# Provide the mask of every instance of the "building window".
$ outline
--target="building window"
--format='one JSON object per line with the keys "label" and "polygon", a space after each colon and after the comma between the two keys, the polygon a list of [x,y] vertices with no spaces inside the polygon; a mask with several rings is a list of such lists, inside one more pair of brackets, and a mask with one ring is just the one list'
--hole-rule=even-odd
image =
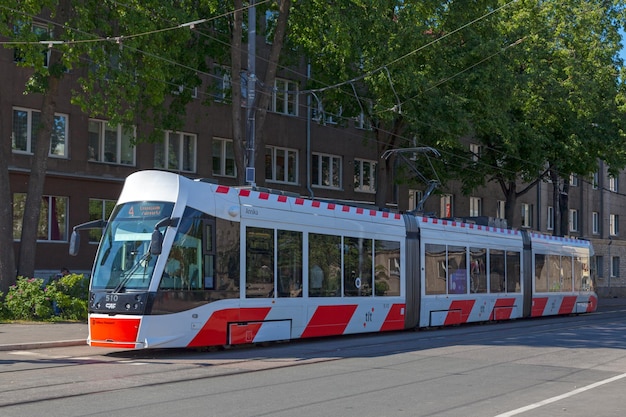
{"label": "building window", "polygon": [[505,208],[506,202],[502,200],[498,200],[497,203],[496,213],[496,217],[499,218],[503,219],[506,218],[506,212]]}
{"label": "building window", "polygon": [[265,163],[265,170],[266,180],[285,183],[296,184],[298,180],[298,151],[294,149],[266,146]]}
{"label": "building window", "polygon": [[217,66],[213,67],[214,77],[214,96],[216,101],[221,102],[230,102],[232,95],[232,82],[231,71],[229,67]]}
{"label": "building window", "polygon": [[354,164],[354,187],[355,191],[366,192],[370,192],[374,193],[376,190],[376,162],[372,161],[355,159]]}
{"label": "building window", "polygon": [[283,114],[298,116],[298,88],[296,83],[292,81],[277,78],[274,85],[274,89],[272,93],[271,111]]}
{"label": "building window", "polygon": [[593,173],[592,180],[592,189],[598,189],[599,185],[599,174],[597,171]]}
{"label": "building window", "polygon": [[[37,239],[40,241],[67,241],[68,198],[56,196],[42,196],[40,217],[37,229]],[[20,240],[22,232],[22,222],[24,213],[26,198],[26,193],[15,193],[13,196],[13,239]]]}
{"label": "building window", "polygon": [[226,139],[214,138],[212,142],[212,151],[213,175],[231,177],[235,177],[237,173],[234,155],[234,145],[232,140]]}
{"label": "building window", "polygon": [[452,195],[446,194],[447,195],[442,195],[440,199],[440,217],[444,218],[448,218],[452,217],[454,212],[453,209],[453,204]]}
{"label": "building window", "polygon": [[409,210],[416,210],[420,201],[422,200],[423,196],[423,191],[421,190],[409,190]]}
{"label": "building window", "polygon": [[609,190],[613,192],[617,192],[619,191],[618,184],[618,178],[614,176],[610,175],[609,178]]}
{"label": "building window", "polygon": [[155,167],[164,169],[187,172],[196,172],[196,152],[197,140],[196,135],[187,133],[166,131],[163,144],[155,144]]}
{"label": "building window", "polygon": [[546,226],[547,230],[553,230],[554,228],[554,209],[552,206],[548,206],[547,209],[547,217]]}
{"label": "building window", "polygon": [[474,197],[470,197],[470,208],[469,213],[470,217],[474,217],[481,216],[482,210],[482,199],[480,198]]}
{"label": "building window", "polygon": [[610,214],[609,219],[609,229],[610,235],[615,236],[619,235],[619,216],[615,214]]}
{"label": "building window", "polygon": [[[115,200],[93,199],[89,199],[89,221],[104,220],[108,220],[115,206],[116,202]],[[89,229],[89,243],[97,243],[100,241],[102,234],[102,230],[93,229]]]}
{"label": "building window", "polygon": [[577,187],[579,184],[578,180],[578,176],[574,174],[571,174],[569,180],[569,185],[573,187]]}
{"label": "building window", "polygon": [[134,133],[124,128],[120,125],[114,126],[105,121],[90,119],[88,129],[88,149],[89,153],[88,157],[90,161],[102,162],[125,165],[135,165],[135,148],[133,144],[134,138]]}
{"label": "building window", "polygon": [[521,227],[528,228],[532,227],[533,222],[532,221],[532,214],[533,206],[530,204],[525,203],[521,204]]}
{"label": "building window", "polygon": [[470,151],[471,155],[471,161],[476,162],[480,159],[482,151],[482,147],[480,145],[471,143],[469,146]]}
{"label": "building window", "polygon": [[604,260],[603,256],[599,255],[595,257],[596,263],[595,261],[596,266],[597,276],[601,278],[604,277]]}
{"label": "building window", "polygon": [[[14,26],[14,31],[16,35],[25,30],[30,30],[34,34],[38,41],[46,41],[52,39],[52,31],[45,25],[41,24],[33,23],[31,27],[27,28],[25,24],[19,24]],[[43,56],[43,67],[47,68],[50,58],[51,50],[45,45],[41,45],[42,52]],[[24,57],[23,52],[18,49],[14,49],[14,62],[24,62]]]}
{"label": "building window", "polygon": [[599,223],[599,213],[597,212],[593,212],[592,215],[592,233],[595,234],[599,234],[599,228],[600,230]]}
{"label": "building window", "polygon": [[331,188],[341,188],[342,186],[341,180],[342,164],[342,160],[340,156],[333,155],[317,154],[312,154],[312,185]]}
{"label": "building window", "polygon": [[611,267],[610,276],[613,277],[619,277],[620,275],[620,257],[615,256],[611,258]]}
{"label": "building window", "polygon": [[568,221],[569,225],[569,231],[572,232],[577,232],[578,230],[578,210],[574,209],[570,209],[569,212],[569,217]]}
{"label": "building window", "polygon": [[[41,112],[36,110],[20,108],[13,108],[13,117],[12,148],[14,153],[34,153],[36,141],[37,129],[40,124],[41,118]],[[50,143],[49,156],[62,157],[67,157],[68,117],[67,115],[55,113]]]}

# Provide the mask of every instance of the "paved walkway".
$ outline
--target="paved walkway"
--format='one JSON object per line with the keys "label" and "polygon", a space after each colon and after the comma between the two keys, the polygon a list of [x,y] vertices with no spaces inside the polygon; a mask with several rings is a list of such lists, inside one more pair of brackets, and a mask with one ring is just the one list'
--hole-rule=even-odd
{"label": "paved walkway", "polygon": [[[0,324],[0,351],[26,349],[72,346],[86,345],[86,340],[88,336],[88,328],[86,323],[10,323]],[[600,298],[599,303],[599,310],[614,307],[622,306],[626,309],[626,298]]]}

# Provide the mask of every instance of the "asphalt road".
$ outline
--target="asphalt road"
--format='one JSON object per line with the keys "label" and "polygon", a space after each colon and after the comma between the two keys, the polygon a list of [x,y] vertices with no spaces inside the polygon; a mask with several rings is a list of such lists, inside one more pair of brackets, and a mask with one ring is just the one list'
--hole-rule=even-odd
{"label": "asphalt road", "polygon": [[47,416],[130,416],[137,417],[160,416],[344,416],[348,417],[385,416],[622,416],[626,406],[626,312],[621,308],[580,316],[529,320],[424,331],[313,340],[224,350],[111,351],[80,346],[0,352],[0,415],[4,417]]}

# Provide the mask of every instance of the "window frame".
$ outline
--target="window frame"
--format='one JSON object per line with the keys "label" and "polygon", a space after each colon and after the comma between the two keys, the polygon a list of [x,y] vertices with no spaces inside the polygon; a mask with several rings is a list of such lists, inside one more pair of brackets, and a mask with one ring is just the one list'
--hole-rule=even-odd
{"label": "window frame", "polygon": [[[183,172],[195,173],[197,169],[197,135],[192,133],[184,132],[177,132],[168,130],[164,132],[164,138],[162,143],[155,145],[154,164],[155,168],[174,171]],[[178,149],[175,152],[177,163],[175,168],[171,166],[170,156],[171,136],[176,136]],[[190,161],[192,165],[190,169],[185,169],[184,165],[186,148],[184,139],[188,137],[191,139],[191,152]],[[159,155],[163,158],[162,163],[160,166],[157,160]],[[159,148],[160,144],[163,148]]]}
{"label": "window frame", "polygon": [[[40,217],[37,229],[37,242],[58,243],[68,243],[69,196],[47,195],[42,195]],[[26,193],[20,192],[15,192],[12,196],[12,205],[14,214],[12,223],[13,231],[13,240],[17,242],[21,241],[21,233],[23,225],[23,215],[24,207],[20,210],[16,210],[16,196],[20,195],[23,196],[23,205],[25,205],[26,197]],[[62,221],[58,222],[57,227],[59,227],[59,239],[53,239],[54,228],[52,226],[53,215],[56,220],[60,217]],[[58,213],[58,201],[54,205],[56,209],[54,213],[49,209],[52,205],[52,199],[59,199],[63,201],[63,212]],[[45,229],[46,238],[40,238],[40,232]],[[47,206],[44,208],[45,201],[47,201]],[[43,223],[45,220],[45,227]]]}
{"label": "window frame", "polygon": [[[94,153],[95,157],[92,157],[91,152],[88,156],[88,161],[93,162],[117,165],[130,166],[136,166],[136,146],[132,145],[132,140],[136,135],[136,128],[133,128],[131,133],[125,132],[122,125],[113,126],[108,121],[99,119],[90,118],[88,122],[88,150],[92,150],[91,134],[96,132],[90,130],[92,122],[98,125],[98,152]],[[107,132],[115,132],[115,149],[114,160],[107,160],[107,155],[113,152],[107,152]],[[131,163],[122,162],[123,156],[124,139],[128,140],[127,148],[132,149]]]}
{"label": "window frame", "polygon": [[[343,158],[341,156],[337,155],[313,152],[311,156],[312,161],[311,165],[312,169],[311,178],[311,185],[315,187],[330,189],[342,189]],[[324,184],[325,177],[324,172],[324,161],[327,160],[328,184]],[[336,175],[334,170],[338,171]]]}
{"label": "window frame", "polygon": [[293,116],[298,116],[299,101],[298,84],[294,81],[280,78],[276,78],[274,82],[274,87],[272,91],[272,96],[270,104],[270,111],[281,114]]}
{"label": "window frame", "polygon": [[[376,178],[377,162],[370,160],[355,158],[354,161],[354,190],[358,192],[371,193],[375,193],[377,188]],[[364,166],[369,164],[369,177],[367,181],[370,185],[364,185],[365,181],[365,173]]]}
{"label": "window frame", "polygon": [[[237,177],[237,168],[234,153],[234,141],[230,139],[218,137],[212,137],[212,163],[211,167],[213,175],[222,177],[235,178]],[[228,173],[227,161],[232,160],[233,171],[232,175]],[[216,144],[219,142],[220,151],[220,155],[216,156],[214,152]],[[228,158],[227,154],[229,143],[231,145],[232,153],[232,158]],[[219,162],[219,172],[215,172],[215,163],[217,159]]]}
{"label": "window frame", "polygon": [[[298,149],[274,146],[265,146],[266,154],[265,166],[266,172],[266,179],[268,182],[272,182],[298,185],[299,171],[299,153]],[[283,178],[277,178],[279,171],[277,161],[281,155],[283,159],[283,163],[281,167],[283,175]],[[292,167],[291,161],[293,161],[293,172],[291,172],[290,167]],[[277,154],[282,151],[282,155]],[[294,180],[289,180],[291,176]]]}
{"label": "window frame", "polygon": [[[33,155],[37,132],[34,128],[33,115],[35,114],[41,115],[41,111],[39,110],[16,106],[12,108],[12,128],[11,139],[12,153],[28,155]],[[53,130],[51,134],[50,145],[47,156],[55,158],[68,159],[69,155],[69,114],[54,112]],[[16,112],[22,112],[26,113],[26,150],[16,148],[16,143],[15,124],[16,120],[15,116]],[[59,135],[59,131],[56,127],[58,123],[57,119],[63,119],[63,131],[61,134],[63,137],[63,153],[53,153],[52,148],[53,144],[52,135]]]}

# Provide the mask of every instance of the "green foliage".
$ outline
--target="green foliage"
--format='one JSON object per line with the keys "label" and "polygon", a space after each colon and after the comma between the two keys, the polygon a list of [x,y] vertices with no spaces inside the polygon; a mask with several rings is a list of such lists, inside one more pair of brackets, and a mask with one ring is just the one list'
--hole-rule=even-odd
{"label": "green foliage", "polygon": [[88,280],[82,274],[69,274],[49,283],[46,288],[55,303],[58,310],[58,317],[67,320],[85,320],[87,316],[88,284]]}
{"label": "green foliage", "polygon": [[[43,279],[18,277],[16,284],[10,287],[8,292],[4,298],[4,302],[0,303],[0,318],[12,320],[46,321],[69,320],[86,320],[87,316],[88,281],[83,275],[72,274],[50,281],[46,286]],[[0,294],[0,300],[2,300],[2,294]]]}
{"label": "green foliage", "polygon": [[17,277],[17,284],[10,287],[5,300],[5,307],[8,312],[8,318],[18,320],[42,320],[50,317],[53,311],[52,304],[52,299],[44,286],[42,279],[36,278]]}

